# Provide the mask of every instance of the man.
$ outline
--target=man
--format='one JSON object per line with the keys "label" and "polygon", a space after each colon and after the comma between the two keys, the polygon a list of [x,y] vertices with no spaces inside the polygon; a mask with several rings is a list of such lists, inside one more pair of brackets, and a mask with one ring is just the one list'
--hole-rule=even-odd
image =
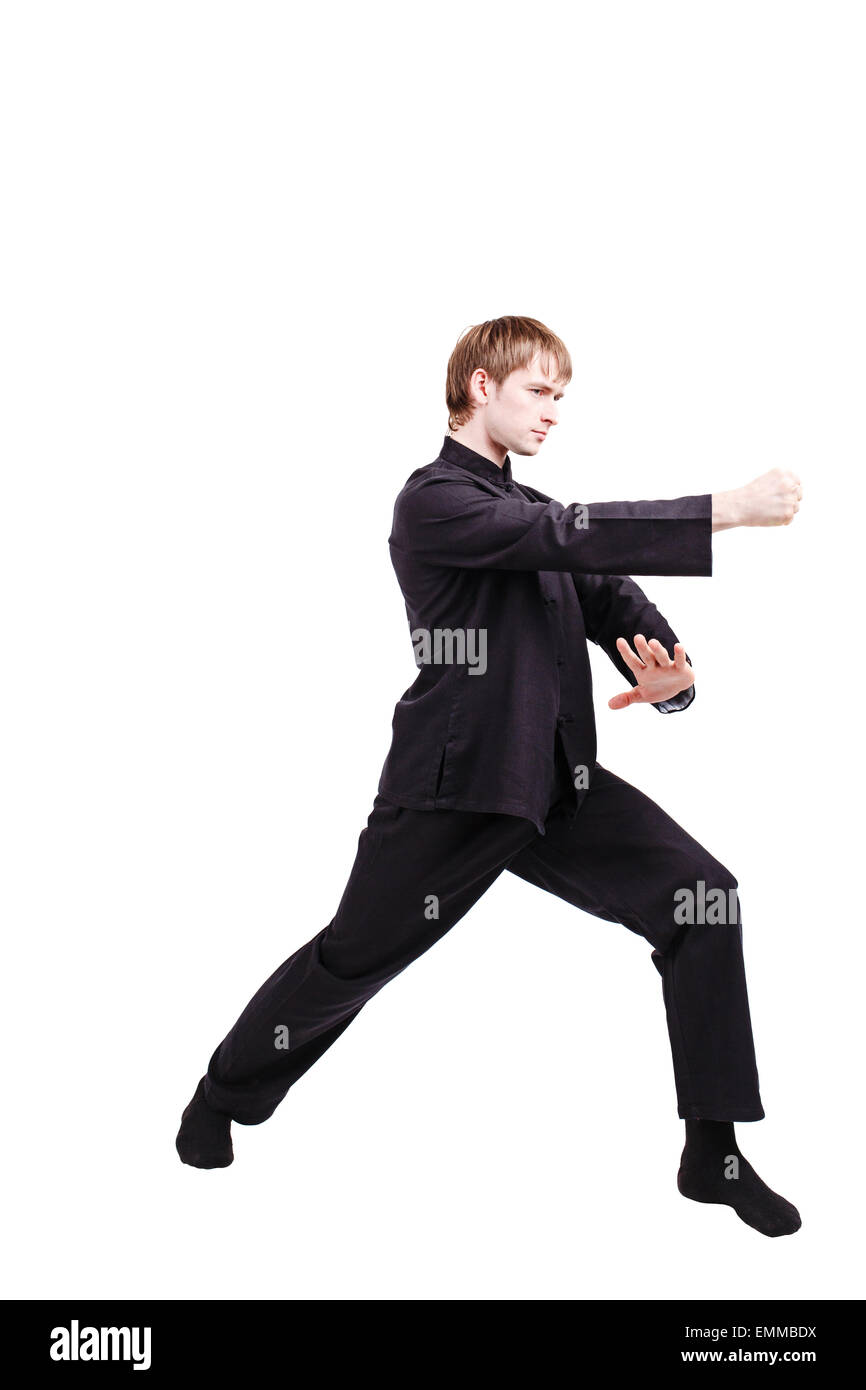
{"label": "man", "polygon": [[224,1167],[233,1160],[230,1123],[262,1123],[375,993],[444,935],[505,869],[601,918],[622,924],[650,942],[662,982],[680,1117],[687,1137],[677,1177],[679,1191],[698,1202],[729,1204],[746,1223],[770,1237],[794,1232],[801,1224],[796,1208],[765,1185],[739,1150],[733,1124],[763,1119],[747,994],[736,878],[655,803],[598,763],[587,638],[605,650],[631,687],[608,702],[616,709],[647,702],[663,713],[681,712],[694,700],[694,675],[682,643],[628,574],[712,575],[711,533],[735,526],[786,525],[798,511],[802,490],[795,475],[777,468],[737,491],[667,500],[562,505],[512,477],[510,453],[535,456],[555,423],[572,365],[564,343],[536,319],[508,316],[467,329],[450,356],[446,389],[450,431],[436,460],[412,473],[396,500],[389,546],[406,605],[420,675],[395,706],[392,743],[352,871],[334,919],[281,965],[258,991],[212,1057],[183,1116],[176,1144],[182,1161],[197,1167]]}

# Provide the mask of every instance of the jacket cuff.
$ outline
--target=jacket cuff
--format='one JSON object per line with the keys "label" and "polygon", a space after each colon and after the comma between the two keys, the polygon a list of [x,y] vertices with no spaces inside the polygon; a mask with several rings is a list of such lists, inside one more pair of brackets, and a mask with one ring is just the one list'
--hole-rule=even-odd
{"label": "jacket cuff", "polygon": [[654,707],[662,713],[680,712],[688,708],[695,698],[695,685],[693,684],[675,697],[666,701],[654,703]]}

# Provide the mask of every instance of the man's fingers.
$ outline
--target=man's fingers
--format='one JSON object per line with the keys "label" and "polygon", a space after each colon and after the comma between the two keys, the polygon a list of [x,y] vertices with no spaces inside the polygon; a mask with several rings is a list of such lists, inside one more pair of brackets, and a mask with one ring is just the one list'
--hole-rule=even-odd
{"label": "man's fingers", "polygon": [[675,643],[674,648],[674,666],[679,671],[684,671],[686,668],[686,655],[684,646],[679,643]]}
{"label": "man's fingers", "polygon": [[645,664],[632,649],[627,641],[623,636],[616,640],[616,645],[624,661],[635,674],[645,669]]}
{"label": "man's fingers", "polygon": [[634,638],[634,643],[635,649],[639,656],[647,666],[652,667],[656,664],[656,658],[643,634],[637,633]]}
{"label": "man's fingers", "polygon": [[659,665],[663,667],[671,667],[673,663],[664,646],[658,639],[651,639],[649,645]]}

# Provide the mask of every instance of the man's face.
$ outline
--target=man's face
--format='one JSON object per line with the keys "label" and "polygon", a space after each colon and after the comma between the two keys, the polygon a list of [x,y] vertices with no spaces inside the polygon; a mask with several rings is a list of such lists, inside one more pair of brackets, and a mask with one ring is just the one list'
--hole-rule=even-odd
{"label": "man's face", "polygon": [[[543,371],[537,355],[528,366],[512,372],[499,387],[488,379],[485,385],[487,403],[484,408],[484,422],[490,438],[510,452],[519,455],[535,455],[542,446],[547,433],[558,421],[560,401],[564,393],[560,382]],[[555,370],[555,362],[544,363],[551,370]]]}

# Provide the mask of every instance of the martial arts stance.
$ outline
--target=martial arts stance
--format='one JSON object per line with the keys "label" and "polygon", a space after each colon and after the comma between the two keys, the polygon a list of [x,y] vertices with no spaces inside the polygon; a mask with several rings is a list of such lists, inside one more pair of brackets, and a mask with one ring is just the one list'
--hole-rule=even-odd
{"label": "martial arts stance", "polygon": [[694,677],[685,649],[660,613],[628,575],[712,575],[712,532],[732,527],[788,525],[800,506],[800,479],[778,468],[735,491],[655,501],[562,504],[512,478],[510,454],[536,455],[553,424],[573,367],[563,342],[536,319],[505,316],[462,334],[449,362],[446,389],[450,431],[436,460],[412,473],[396,500],[389,546],[406,605],[419,675],[394,708],[392,743],[351,874],[333,920],[284,962],[261,987],[215,1052],[183,1116],[176,1143],[182,1161],[204,1169],[232,1163],[231,1122],[262,1123],[374,994],[443,936],[506,869],[600,918],[621,924],[649,942],[662,982],[679,1113],[687,1135],[677,1179],[680,1193],[697,1201],[729,1204],[745,1222],[769,1237],[791,1233],[801,1225],[797,1210],[762,1181],[737,1147],[733,1124],[763,1119],[747,994],[736,878],[654,802],[598,763],[587,639],[603,648],[631,687],[608,702],[613,709],[646,702],[665,714],[684,710],[694,699]]}

